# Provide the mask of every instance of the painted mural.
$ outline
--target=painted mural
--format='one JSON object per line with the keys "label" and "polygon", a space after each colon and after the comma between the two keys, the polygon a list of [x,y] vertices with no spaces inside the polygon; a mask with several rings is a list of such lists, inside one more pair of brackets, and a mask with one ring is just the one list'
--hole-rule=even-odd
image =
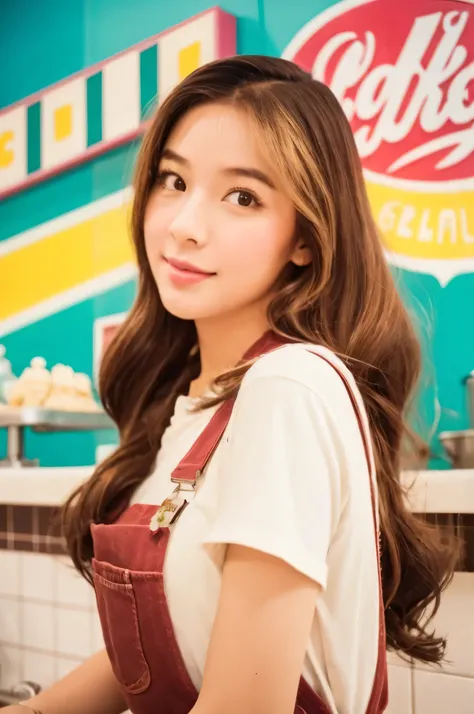
{"label": "painted mural", "polygon": [[[27,189],[33,184],[70,169],[118,146],[125,145],[142,134],[147,124],[146,117],[178,82],[197,67],[213,59],[235,53],[235,17],[216,9],[191,19],[112,58],[0,112],[0,201]],[[0,305],[0,336],[9,333],[60,309],[134,278],[135,271],[128,233],[128,211],[131,190],[123,189],[13,237],[0,244],[0,284],[6,287],[7,299]]]}
{"label": "painted mural", "polygon": [[31,96],[0,112],[0,201],[14,193],[132,140],[144,132],[147,124],[147,116],[177,83],[196,68],[214,59],[235,53],[235,17],[216,8],[185,21],[181,24],[149,38],[135,46]]}
{"label": "painted mural", "polygon": [[[418,327],[425,351],[425,372],[420,403],[421,427],[426,437],[441,429],[465,427],[467,420],[463,379],[474,366],[474,332],[470,306],[474,297],[474,7],[456,0],[417,0],[394,7],[391,0],[302,1],[295,6],[268,1],[231,0],[210,11],[198,0],[158,9],[144,0],[138,0],[133,12],[127,0],[116,0],[113,17],[107,15],[105,0],[91,6],[81,0],[72,0],[69,11],[79,13],[88,32],[77,39],[76,75],[52,78],[38,58],[36,94],[14,87],[7,102],[0,96],[0,336],[17,375],[37,353],[50,363],[64,362],[95,377],[103,348],[134,299],[135,269],[128,233],[130,183],[135,155],[150,112],[179,80],[202,63],[237,52],[280,55],[293,60],[333,88],[352,125],[362,162],[372,208],[402,293]],[[117,437],[112,433],[30,437],[26,447],[40,457],[42,465],[92,463],[99,448]],[[72,37],[77,27],[65,15],[62,29]]]}

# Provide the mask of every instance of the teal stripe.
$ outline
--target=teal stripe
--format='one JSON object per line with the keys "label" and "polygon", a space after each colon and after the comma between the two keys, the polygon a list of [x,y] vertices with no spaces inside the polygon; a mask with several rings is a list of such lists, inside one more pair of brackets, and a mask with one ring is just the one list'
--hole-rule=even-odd
{"label": "teal stripe", "polygon": [[28,174],[32,173],[40,169],[41,165],[41,102],[37,102],[27,107],[27,168]]}
{"label": "teal stripe", "polygon": [[156,102],[158,75],[158,58],[157,45],[153,45],[140,53],[140,92],[141,120],[145,119],[151,112]]}
{"label": "teal stripe", "polygon": [[102,139],[102,71],[88,77],[86,85],[87,89],[87,147],[100,142]]}
{"label": "teal stripe", "polygon": [[[22,232],[119,190],[130,184],[136,156],[140,143],[138,139],[133,142],[116,148],[97,157],[91,161],[32,186],[27,190],[15,194],[6,200],[0,201],[0,242]],[[3,292],[0,285],[0,297]]]}

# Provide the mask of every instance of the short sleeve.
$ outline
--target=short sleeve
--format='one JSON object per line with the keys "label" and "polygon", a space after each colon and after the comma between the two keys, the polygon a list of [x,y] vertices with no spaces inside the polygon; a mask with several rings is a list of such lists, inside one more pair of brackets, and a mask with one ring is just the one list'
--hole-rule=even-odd
{"label": "short sleeve", "polygon": [[327,555],[332,535],[339,518],[341,499],[340,459],[338,451],[336,426],[316,393],[305,385],[286,377],[269,375],[242,384],[225,436],[219,461],[218,504],[215,519],[203,543],[211,556],[217,563],[225,545],[234,544],[246,546],[279,558],[324,587],[327,579]]}

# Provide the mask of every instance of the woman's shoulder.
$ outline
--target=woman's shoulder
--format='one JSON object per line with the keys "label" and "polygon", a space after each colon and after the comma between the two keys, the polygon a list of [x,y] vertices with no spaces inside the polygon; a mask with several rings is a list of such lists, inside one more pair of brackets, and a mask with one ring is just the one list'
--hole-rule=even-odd
{"label": "woman's shoulder", "polygon": [[308,343],[291,343],[278,348],[258,358],[245,375],[242,387],[250,386],[261,380],[279,381],[290,380],[305,387],[322,398],[326,395],[344,394],[347,390],[340,375],[342,373],[354,388],[355,384],[351,374],[340,358],[332,351],[324,347]]}

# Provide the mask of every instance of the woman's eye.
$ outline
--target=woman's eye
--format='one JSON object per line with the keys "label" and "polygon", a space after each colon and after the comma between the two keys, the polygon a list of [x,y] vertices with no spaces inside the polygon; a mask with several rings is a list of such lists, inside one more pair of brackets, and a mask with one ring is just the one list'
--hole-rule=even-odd
{"label": "woman's eye", "polygon": [[175,191],[185,191],[186,187],[184,181],[176,174],[169,172],[164,172],[159,175],[158,182],[160,186],[168,190]]}
{"label": "woman's eye", "polygon": [[240,190],[235,190],[230,193],[227,198],[235,205],[243,207],[248,207],[254,205],[259,205],[258,201],[254,195],[248,191],[238,189]]}

